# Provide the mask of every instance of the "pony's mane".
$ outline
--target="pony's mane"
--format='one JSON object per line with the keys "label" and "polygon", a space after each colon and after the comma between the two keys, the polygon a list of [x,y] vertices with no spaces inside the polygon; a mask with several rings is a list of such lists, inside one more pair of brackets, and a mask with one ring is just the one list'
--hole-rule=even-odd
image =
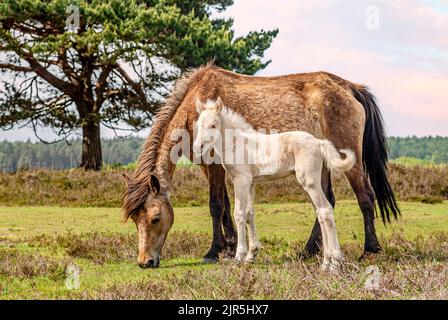
{"label": "pony's mane", "polygon": [[149,135],[139,156],[136,170],[133,177],[138,180],[147,178],[154,170],[156,165],[159,147],[163,140],[169,123],[185,97],[186,94],[191,85],[197,81],[203,73],[204,71],[213,67],[213,62],[206,65],[187,72],[177,80],[175,87],[170,96],[166,101],[163,107],[161,107],[157,114]]}
{"label": "pony's mane", "polygon": [[123,204],[122,206],[125,220],[144,203],[149,193],[148,183],[151,175],[156,168],[158,153],[170,122],[186,95],[188,91],[201,77],[206,70],[214,67],[212,62],[205,65],[187,72],[178,79],[174,88],[170,96],[165,103],[160,109],[157,114],[149,135],[146,140],[137,162],[137,167],[133,177],[128,183],[126,190],[123,196]]}

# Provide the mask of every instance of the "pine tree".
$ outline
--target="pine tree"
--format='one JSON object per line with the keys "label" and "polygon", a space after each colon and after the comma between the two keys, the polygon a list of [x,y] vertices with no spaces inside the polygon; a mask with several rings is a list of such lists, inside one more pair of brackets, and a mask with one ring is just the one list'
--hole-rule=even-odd
{"label": "pine tree", "polygon": [[226,9],[234,1],[228,0],[1,0],[0,5],[0,71],[7,72],[10,79],[5,85],[5,96],[0,101],[0,127],[5,129],[20,125],[30,125],[36,130],[41,127],[50,127],[65,140],[75,130],[81,129],[83,134],[81,165],[87,169],[101,169],[102,153],[100,134],[100,124],[115,129],[123,125],[138,130],[151,124],[152,117],[169,91],[171,83],[187,68],[196,67],[213,59],[217,65],[246,74],[252,74],[265,67],[270,61],[262,61],[264,51],[269,47],[278,30],[251,32],[245,36],[236,38],[232,30],[233,20],[212,18],[212,14]]}

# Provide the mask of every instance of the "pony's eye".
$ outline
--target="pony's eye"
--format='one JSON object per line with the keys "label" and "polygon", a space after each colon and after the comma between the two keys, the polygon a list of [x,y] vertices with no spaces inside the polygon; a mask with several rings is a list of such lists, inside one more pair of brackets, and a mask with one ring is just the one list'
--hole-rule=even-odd
{"label": "pony's eye", "polygon": [[160,222],[160,216],[155,217],[154,220],[153,218],[151,222],[154,224],[156,224]]}
{"label": "pony's eye", "polygon": [[213,124],[212,122],[211,128],[215,129],[217,127],[217,123],[215,121]]}

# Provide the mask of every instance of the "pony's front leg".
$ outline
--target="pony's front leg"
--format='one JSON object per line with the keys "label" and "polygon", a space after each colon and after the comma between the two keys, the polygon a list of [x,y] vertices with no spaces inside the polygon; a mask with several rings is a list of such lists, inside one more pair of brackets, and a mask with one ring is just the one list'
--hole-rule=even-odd
{"label": "pony's front leg", "polygon": [[258,252],[261,247],[261,245],[257,236],[254,218],[254,202],[255,186],[256,185],[252,184],[250,191],[247,207],[247,224],[249,228],[249,232],[248,236],[249,242],[249,250],[248,254],[245,259],[246,262],[253,262]]}
{"label": "pony's front leg", "polygon": [[236,223],[237,231],[238,243],[235,258],[237,261],[242,262],[245,260],[247,252],[246,233],[247,207],[248,197],[250,190],[251,183],[250,179],[243,177],[238,177],[234,179],[235,197],[234,219]]}

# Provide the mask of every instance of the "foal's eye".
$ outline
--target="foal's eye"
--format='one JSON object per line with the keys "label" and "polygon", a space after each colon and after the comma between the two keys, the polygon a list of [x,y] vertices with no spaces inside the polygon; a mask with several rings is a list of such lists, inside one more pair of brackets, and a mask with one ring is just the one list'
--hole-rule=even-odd
{"label": "foal's eye", "polygon": [[211,126],[211,128],[215,129],[217,126],[216,122],[215,124],[214,122]]}
{"label": "foal's eye", "polygon": [[156,216],[158,217],[153,218],[151,222],[154,224],[156,224],[160,222],[160,216]]}

